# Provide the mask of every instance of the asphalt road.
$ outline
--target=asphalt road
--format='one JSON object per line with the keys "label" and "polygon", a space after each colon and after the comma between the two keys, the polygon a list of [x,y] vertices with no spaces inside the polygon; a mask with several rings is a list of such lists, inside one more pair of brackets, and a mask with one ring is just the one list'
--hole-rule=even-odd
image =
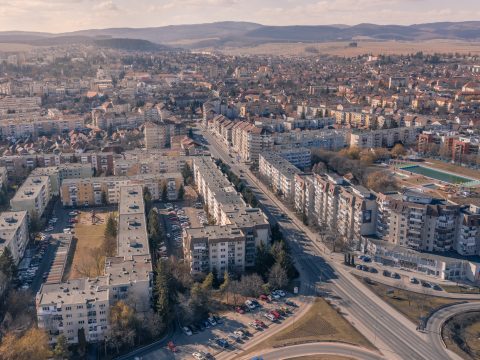
{"label": "asphalt road", "polygon": [[[208,147],[213,157],[219,158],[228,164],[237,175],[243,174],[243,178],[247,183],[260,201],[262,208],[269,217],[272,222],[277,221],[290,245],[302,276],[302,282],[309,284],[305,288],[317,289],[319,283],[323,290],[335,299],[336,303],[360,332],[365,336],[389,359],[447,360],[451,358],[444,348],[434,344],[428,336],[415,330],[416,326],[377,297],[362,284],[330,258],[330,253],[318,242],[318,236],[296,219],[295,215],[268,191],[250,172],[246,165],[232,160],[226,150],[224,144],[220,144],[212,135],[202,131],[202,135],[209,141]],[[291,219],[285,219],[279,214],[287,214]]]}
{"label": "asphalt road", "polygon": [[[278,348],[262,353],[263,360],[285,360],[303,356],[320,355],[341,355],[350,358],[362,360],[384,360],[385,358],[371,351],[346,344],[340,344],[325,342],[321,342],[317,343],[311,343]],[[246,360],[252,357],[241,358]]]}
{"label": "asphalt road", "polygon": [[[476,311],[480,311],[480,302],[475,302],[471,303],[467,303],[449,306],[441,309],[434,313],[429,319],[427,323],[426,331],[429,337],[429,341],[437,348],[445,348],[441,333],[444,323],[452,317],[459,314],[466,312]],[[449,354],[452,359],[462,359],[461,357],[450,351],[446,350]]]}

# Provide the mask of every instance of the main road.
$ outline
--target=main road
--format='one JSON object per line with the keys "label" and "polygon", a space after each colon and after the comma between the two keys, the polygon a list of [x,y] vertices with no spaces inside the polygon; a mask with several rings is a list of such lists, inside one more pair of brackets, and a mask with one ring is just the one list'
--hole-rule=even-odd
{"label": "main road", "polygon": [[[256,195],[264,211],[272,223],[278,223],[293,252],[294,258],[299,266],[302,282],[302,289],[310,289],[316,292],[320,291],[326,296],[330,297],[345,315],[347,319],[389,359],[422,360],[442,360],[457,359],[455,355],[433,341],[429,335],[416,331],[416,326],[380,299],[340,265],[337,258],[326,249],[315,234],[301,222],[295,216],[283,203],[273,196],[270,192],[250,171],[247,165],[234,160],[230,155],[227,146],[207,131],[201,129],[201,133],[208,142],[207,146],[212,156],[220,159],[231,167],[232,171],[241,177]],[[288,217],[282,216],[287,213]]]}

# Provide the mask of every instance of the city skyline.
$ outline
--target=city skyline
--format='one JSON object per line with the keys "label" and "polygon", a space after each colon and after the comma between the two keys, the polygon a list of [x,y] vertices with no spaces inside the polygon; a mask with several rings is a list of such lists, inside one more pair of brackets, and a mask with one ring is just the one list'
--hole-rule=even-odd
{"label": "city skyline", "polygon": [[[305,0],[296,1],[288,0],[265,0],[259,3],[251,0],[240,1],[236,0],[181,0],[169,1],[140,0],[134,3],[124,0],[109,0],[97,2],[90,0],[24,0],[22,1],[5,1],[0,4],[0,31],[37,31],[58,33],[97,28],[128,27],[135,28],[187,24],[207,23],[221,21],[246,21],[260,23],[266,25],[317,25],[340,24],[353,25],[361,23],[390,24],[408,25],[418,23],[449,21],[470,21],[480,18],[480,4],[473,0],[458,0],[453,8],[449,0],[354,0],[339,0],[331,1]],[[250,11],[256,7],[256,11]]]}

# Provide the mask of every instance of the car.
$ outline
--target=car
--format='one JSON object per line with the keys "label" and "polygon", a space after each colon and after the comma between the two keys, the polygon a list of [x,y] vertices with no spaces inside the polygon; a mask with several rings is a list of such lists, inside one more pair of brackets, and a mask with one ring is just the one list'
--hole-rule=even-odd
{"label": "car", "polygon": [[190,336],[194,335],[193,334],[190,328],[186,326],[182,327],[182,331],[186,334],[184,335]]}
{"label": "car", "polygon": [[244,314],[246,312],[239,306],[238,305],[235,309],[236,312],[240,314]]}
{"label": "car", "polygon": [[376,268],[372,267],[370,267],[369,270],[370,273],[378,273],[378,270]]}
{"label": "car", "polygon": [[270,313],[264,313],[263,316],[269,320],[271,321],[275,321],[276,320],[275,316]]}
{"label": "car", "polygon": [[255,324],[256,324],[262,327],[263,328],[267,328],[268,326],[262,321],[258,319],[256,319],[254,320]]}
{"label": "car", "polygon": [[274,310],[271,310],[269,313],[274,316],[275,319],[279,319],[281,316],[281,315],[278,311]]}
{"label": "car", "polygon": [[72,211],[67,214],[70,216],[77,216],[78,215],[78,211]]}
{"label": "car", "polygon": [[216,319],[212,316],[207,319],[209,323],[213,326],[216,326],[217,324],[217,323]]}
{"label": "car", "polygon": [[276,300],[280,299],[280,295],[275,292],[272,292],[270,296],[274,299]]}
{"label": "car", "polygon": [[275,291],[280,297],[285,297],[286,295],[285,291],[284,291],[280,289],[279,289]]}
{"label": "car", "polygon": [[234,333],[230,333],[229,335],[228,333],[228,337],[229,337],[234,340],[238,342],[239,341],[243,338],[242,337]]}
{"label": "car", "polygon": [[386,270],[383,270],[383,276],[390,277],[391,275],[390,271]]}
{"label": "car", "polygon": [[298,306],[295,302],[288,300],[284,302],[286,303],[285,304],[292,307],[298,307]]}
{"label": "car", "polygon": [[419,283],[418,279],[414,278],[416,277],[411,277],[413,278],[410,278],[410,283],[414,284],[418,284]]}
{"label": "car", "polygon": [[363,270],[363,265],[356,265],[356,269],[359,270]]}
{"label": "car", "polygon": [[252,299],[250,300],[253,305],[255,305],[255,307],[259,307],[261,306],[259,302],[255,299]]}
{"label": "car", "polygon": [[421,283],[422,286],[427,288],[431,288],[432,286],[429,282],[423,281]]}
{"label": "car", "polygon": [[63,231],[64,234],[71,234],[71,229],[69,228],[64,228]]}
{"label": "car", "polygon": [[402,278],[401,277],[398,273],[395,272],[391,274],[391,278],[398,279]]}
{"label": "car", "polygon": [[364,271],[368,272],[370,268],[366,265],[364,265],[362,269]]}
{"label": "car", "polygon": [[208,320],[204,320],[203,323],[206,329],[211,328],[212,326]]}
{"label": "car", "polygon": [[254,310],[256,308],[255,304],[253,304],[250,300],[246,300],[245,303],[245,304],[250,310]]}
{"label": "car", "polygon": [[196,325],[199,329],[200,331],[204,331],[206,328],[204,324],[200,321],[201,322],[197,322]]}
{"label": "car", "polygon": [[250,335],[251,335],[248,331],[248,330],[241,329],[237,329],[234,333],[242,337],[242,338],[246,338]]}
{"label": "car", "polygon": [[225,339],[220,338],[216,338],[215,341],[216,344],[223,348],[228,348],[229,346],[229,344],[227,340]]}
{"label": "car", "polygon": [[364,256],[362,260],[364,260],[362,261],[369,263],[367,262],[371,262],[371,258],[368,256]]}
{"label": "car", "polygon": [[263,294],[259,296],[259,299],[266,302],[270,302],[269,298],[264,294]]}
{"label": "car", "polygon": [[248,322],[248,325],[256,329],[257,330],[263,330],[263,327],[260,325],[254,322],[250,322],[249,324]]}
{"label": "car", "polygon": [[278,312],[277,313],[281,316],[286,316],[287,314],[288,313],[281,308],[278,308],[272,311]]}
{"label": "car", "polygon": [[200,352],[195,352],[193,353],[192,354],[192,355],[195,359],[200,360],[206,360],[207,358],[205,355]]}
{"label": "car", "polygon": [[442,287],[441,288],[438,284],[434,284],[433,287],[433,289],[437,291],[441,291],[443,290]]}

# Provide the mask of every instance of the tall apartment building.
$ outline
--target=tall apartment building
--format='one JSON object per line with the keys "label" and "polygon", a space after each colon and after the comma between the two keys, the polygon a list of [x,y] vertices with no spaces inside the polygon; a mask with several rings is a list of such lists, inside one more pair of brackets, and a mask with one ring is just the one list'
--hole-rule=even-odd
{"label": "tall apartment building", "polygon": [[18,211],[16,212],[6,212],[0,213],[0,257],[6,248],[10,249],[15,264],[18,264],[22,258],[29,240],[28,231],[27,211]]}
{"label": "tall apartment building", "polygon": [[394,244],[422,251],[428,251],[443,252],[453,250],[456,240],[458,224],[458,218],[460,209],[458,205],[450,203],[421,194],[410,192],[405,192],[400,200],[395,199],[390,201],[389,208],[390,216],[388,233],[384,235],[384,239]]}
{"label": "tall apartment building", "polygon": [[273,192],[279,194],[286,199],[293,201],[295,197],[295,175],[302,173],[299,169],[281,156],[275,153],[261,153],[259,159],[259,173],[262,178],[265,179],[272,188]]}
{"label": "tall apartment building", "polygon": [[232,137],[232,148],[240,157],[245,162],[258,162],[259,156],[260,153],[271,150],[273,142],[270,134],[265,130],[247,122],[242,121],[238,121],[231,127]]}
{"label": "tall apartment building", "polygon": [[41,217],[50,200],[52,195],[51,191],[50,178],[47,176],[29,176],[17,191],[12,199],[11,198],[10,204],[13,211],[27,211],[29,216],[35,215]]}
{"label": "tall apartment building", "polygon": [[120,193],[118,224],[117,256],[107,258],[105,262],[105,274],[96,278],[85,278],[68,280],[64,282],[43,284],[36,297],[36,305],[38,326],[46,331],[52,344],[56,343],[58,335],[64,335],[69,343],[78,343],[79,332],[83,331],[87,342],[97,342],[103,340],[108,333],[110,307],[120,300],[128,298],[135,299],[136,313],[144,313],[147,317],[150,306],[150,301],[152,294],[153,271],[149,250],[142,187],[138,185],[122,187]]}
{"label": "tall apartment building", "polygon": [[472,204],[462,209],[459,215],[459,220],[457,237],[455,247],[455,251],[461,255],[466,256],[480,255],[480,207]]}
{"label": "tall apartment building", "polygon": [[305,169],[310,168],[311,164],[311,149],[304,147],[294,147],[283,145],[274,145],[273,151],[292,164],[300,169]]}
{"label": "tall apartment building", "polygon": [[105,200],[108,204],[117,204],[120,200],[120,191],[123,186],[136,184],[148,188],[154,200],[158,200],[162,198],[163,191],[166,186],[167,198],[171,202],[177,199],[179,189],[183,181],[183,176],[179,173],[161,173],[159,174],[145,174],[128,176],[94,177],[88,178],[66,179],[61,183],[60,194],[63,206],[75,207],[80,206],[99,206],[104,205]]}
{"label": "tall apartment building", "polygon": [[407,145],[415,143],[416,139],[416,129],[413,127],[406,127],[402,128],[398,128],[362,131],[353,131],[350,135],[349,143],[350,147],[367,148],[392,147],[397,143],[401,143]]}
{"label": "tall apartment building", "polygon": [[270,227],[266,217],[260,209],[248,207],[241,197],[210,158],[194,158],[194,176],[198,191],[207,206],[209,215],[215,220],[216,225],[198,229],[186,229],[184,237],[184,255],[190,265],[192,273],[209,272],[215,267],[220,275],[225,271],[243,272],[246,267],[254,266],[256,248],[260,243],[267,244],[270,237]]}
{"label": "tall apartment building", "polygon": [[168,126],[164,124],[159,124],[151,122],[146,122],[144,126],[144,133],[145,145],[146,149],[161,149],[166,147],[169,142],[169,135]]}

